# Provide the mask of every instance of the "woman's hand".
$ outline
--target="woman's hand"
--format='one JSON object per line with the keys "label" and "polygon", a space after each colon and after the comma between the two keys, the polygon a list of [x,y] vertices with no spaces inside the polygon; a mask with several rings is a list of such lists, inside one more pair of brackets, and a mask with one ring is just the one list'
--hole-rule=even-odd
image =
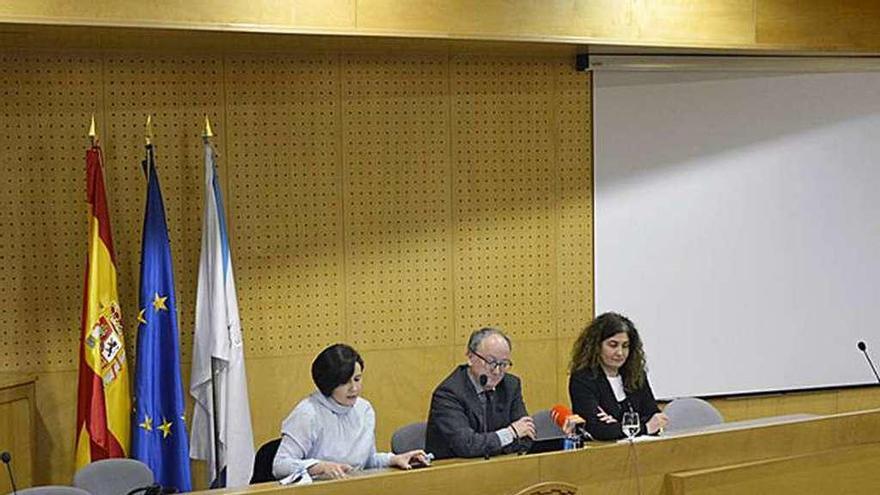
{"label": "woman's hand", "polygon": [[599,406],[597,417],[600,421],[604,423],[609,424],[617,423],[617,420],[612,416],[608,414]]}
{"label": "woman's hand", "polygon": [[646,425],[646,429],[648,434],[653,434],[663,429],[667,425],[669,420],[668,416],[661,412],[653,415]]}
{"label": "woman's hand", "polygon": [[576,414],[572,414],[568,416],[562,428],[564,433],[567,435],[571,435],[575,433],[575,429],[580,425],[584,425],[586,422],[583,418]]}
{"label": "woman's hand", "polygon": [[314,478],[327,479],[337,479],[344,478],[348,472],[352,470],[352,466],[345,464],[326,461],[323,461],[308,467],[308,474]]}
{"label": "woman's hand", "polygon": [[390,465],[405,470],[412,469],[413,465],[428,465],[429,462],[424,451],[419,449],[399,454],[393,455],[390,461]]}

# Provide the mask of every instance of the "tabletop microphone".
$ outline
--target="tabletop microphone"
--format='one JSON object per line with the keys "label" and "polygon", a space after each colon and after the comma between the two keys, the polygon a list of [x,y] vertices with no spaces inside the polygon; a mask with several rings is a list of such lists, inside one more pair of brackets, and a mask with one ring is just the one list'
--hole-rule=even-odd
{"label": "tabletop microphone", "polygon": [[[570,417],[574,415],[573,411],[565,406],[557,403],[551,410],[550,413],[551,418],[560,429],[563,429],[566,422]],[[592,440],[592,436],[586,431],[586,422],[575,424],[575,432],[584,440]]]}
{"label": "tabletop microphone", "polygon": [[874,374],[879,384],[880,382],[880,376],[877,371],[867,351],[867,347],[864,341],[859,341],[857,344],[858,350],[862,351]]}
{"label": "tabletop microphone", "polygon": [[17,495],[17,490],[16,485],[14,479],[13,472],[10,464],[11,460],[11,455],[8,451],[3,451],[0,455],[0,459],[6,466],[10,480],[13,495]]}

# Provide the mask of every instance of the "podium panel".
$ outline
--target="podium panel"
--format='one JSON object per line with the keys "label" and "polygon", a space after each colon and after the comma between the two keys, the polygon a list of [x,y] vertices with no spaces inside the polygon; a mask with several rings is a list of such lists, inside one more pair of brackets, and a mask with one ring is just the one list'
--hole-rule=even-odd
{"label": "podium panel", "polygon": [[[880,491],[880,476],[875,476],[880,457],[880,409],[810,418],[784,418],[779,422],[751,426],[733,425],[728,430],[718,429],[659,438],[640,439],[633,443],[593,443],[583,449],[524,456],[509,456],[489,459],[439,461],[434,467],[409,472],[389,470],[366,473],[343,480],[322,482],[301,486],[281,486],[276,483],[267,483],[237,490],[198,492],[204,495],[239,494],[310,494],[333,495],[348,493],[368,494],[507,495],[542,481],[561,481],[578,485],[580,495],[641,493],[648,495],[754,493],[791,493],[786,486],[801,487],[797,493],[814,493],[813,485],[798,480],[806,475],[809,479],[834,478],[834,489],[824,493],[875,493]],[[758,485],[771,479],[775,489],[765,490]]]}
{"label": "podium panel", "polygon": [[672,473],[667,476],[665,492],[671,495],[733,495],[745,493],[771,493],[779,495],[815,493],[820,494],[845,492],[851,495],[878,493],[877,482],[880,469],[880,444],[870,444],[764,461],[753,462],[718,468]]}
{"label": "podium panel", "polygon": [[[0,450],[11,452],[12,459],[10,465],[14,473],[17,488],[30,487],[33,483],[33,474],[35,443],[35,397],[34,386],[35,378],[31,375],[15,373],[0,373]],[[0,493],[7,493],[13,491],[5,465],[0,465]]]}

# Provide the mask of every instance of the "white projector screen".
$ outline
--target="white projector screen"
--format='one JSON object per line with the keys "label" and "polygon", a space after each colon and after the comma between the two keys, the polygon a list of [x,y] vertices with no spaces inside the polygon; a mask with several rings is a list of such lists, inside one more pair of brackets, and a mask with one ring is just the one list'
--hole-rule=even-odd
{"label": "white projector screen", "polygon": [[617,311],[629,316],[639,329],[646,347],[651,383],[658,398],[763,392],[873,383],[873,374],[856,345],[862,339],[880,360],[880,74],[719,75],[620,73],[594,74],[596,312]]}

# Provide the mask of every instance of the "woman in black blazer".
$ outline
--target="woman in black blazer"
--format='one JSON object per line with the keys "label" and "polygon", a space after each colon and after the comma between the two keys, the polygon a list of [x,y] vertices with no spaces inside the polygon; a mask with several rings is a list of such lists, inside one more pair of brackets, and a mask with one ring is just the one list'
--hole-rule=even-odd
{"label": "woman in black blazer", "polygon": [[668,418],[658,408],[647,378],[645,357],[641,340],[635,327],[629,319],[616,313],[606,313],[599,316],[581,332],[573,347],[569,388],[573,412],[586,419],[588,432],[597,440],[615,440],[625,437],[621,427],[623,412],[633,411],[639,414],[641,428],[639,434],[656,434],[668,423]]}

